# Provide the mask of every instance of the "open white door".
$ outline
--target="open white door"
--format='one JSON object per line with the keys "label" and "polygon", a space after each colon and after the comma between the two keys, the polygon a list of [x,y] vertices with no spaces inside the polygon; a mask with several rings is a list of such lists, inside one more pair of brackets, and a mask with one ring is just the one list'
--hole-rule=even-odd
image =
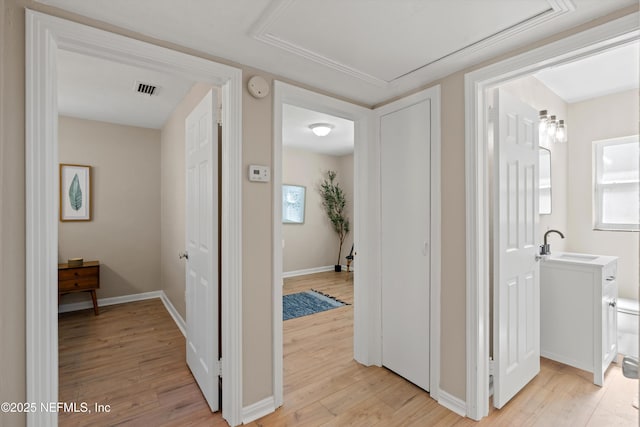
{"label": "open white door", "polygon": [[495,362],[494,377],[494,407],[501,408],[537,374],[540,369],[540,300],[538,249],[536,242],[538,234],[538,140],[537,111],[502,90],[496,90],[494,122],[494,284],[494,316],[493,353]]}
{"label": "open white door", "polygon": [[218,196],[217,151],[218,137],[215,124],[217,100],[215,91],[211,90],[186,118],[186,244],[187,252],[186,275],[186,345],[187,363],[212,411],[219,410],[218,364],[218,238]]}
{"label": "open white door", "polygon": [[426,99],[410,105],[388,106],[380,120],[381,170],[381,185],[382,315],[382,364],[427,391],[430,387],[430,160],[431,139],[430,100]]}

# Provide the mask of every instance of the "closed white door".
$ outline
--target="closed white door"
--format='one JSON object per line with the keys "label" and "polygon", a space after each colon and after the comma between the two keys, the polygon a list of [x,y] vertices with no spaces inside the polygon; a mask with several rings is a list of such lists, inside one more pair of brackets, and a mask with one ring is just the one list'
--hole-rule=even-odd
{"label": "closed white door", "polygon": [[493,337],[495,366],[494,373],[494,407],[501,408],[537,374],[540,369],[540,298],[538,249],[538,176],[539,172],[538,133],[538,115],[536,110],[502,90],[497,90],[495,99],[494,132],[494,331]]}
{"label": "closed white door", "polygon": [[214,124],[217,103],[215,93],[212,89],[186,118],[186,244],[188,256],[186,271],[186,343],[187,363],[212,411],[219,410],[219,395],[217,364],[218,360],[218,220],[217,128]]}
{"label": "closed white door", "polygon": [[383,365],[422,388],[429,391],[430,344],[429,339],[430,292],[429,235],[430,211],[430,100],[424,100],[410,106],[382,115],[380,125],[381,153],[382,289],[382,340],[383,344],[382,361]]}

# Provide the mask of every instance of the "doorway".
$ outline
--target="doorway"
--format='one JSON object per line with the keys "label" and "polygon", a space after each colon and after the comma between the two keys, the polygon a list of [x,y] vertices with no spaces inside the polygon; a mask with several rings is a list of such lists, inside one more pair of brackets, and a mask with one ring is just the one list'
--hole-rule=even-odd
{"label": "doorway", "polygon": [[[354,125],[352,121],[335,116],[292,105],[286,104],[283,107],[283,155],[282,164],[283,198],[280,203],[283,211],[282,233],[283,237],[283,274],[284,278],[335,270],[339,264],[340,273],[353,244],[354,164]],[[320,191],[322,182],[328,179],[329,171],[335,172],[334,182],[340,190],[339,196],[345,203],[340,209],[341,218],[336,218],[336,226],[343,231],[342,240],[328,216],[324,207],[324,200]],[[310,127],[318,124],[326,124],[329,133],[323,136],[316,135]]]}
{"label": "doorway", "polygon": [[[362,151],[368,142],[371,111],[364,108],[277,81],[274,84],[274,140],[273,175],[274,192],[273,256],[274,358],[274,409],[282,405],[283,401],[283,319],[282,306],[283,284],[283,249],[282,210],[283,158],[283,119],[285,106],[293,106],[353,122],[354,151],[353,156],[353,186],[354,190],[352,227],[353,244],[358,254],[358,274],[353,276],[354,322],[354,358],[365,365],[378,364],[375,351],[371,349],[370,337],[363,334],[363,324],[371,323],[367,310],[364,296],[367,292],[362,285],[363,281],[374,287],[379,283],[375,259],[359,256],[363,251],[358,250],[359,247],[371,247],[377,237],[366,232],[376,220],[375,216],[364,215],[377,200],[370,194],[370,167]],[[359,304],[365,305],[362,309]]]}
{"label": "doorway", "polygon": [[465,76],[466,124],[466,136],[465,140],[467,160],[466,165],[467,199],[467,305],[469,309],[467,320],[467,416],[477,420],[487,415],[489,407],[489,307],[490,303],[489,248],[491,235],[489,221],[489,172],[488,164],[489,143],[487,122],[488,114],[487,110],[489,90],[503,83],[535,72],[545,68],[567,63],[625,44],[638,39],[637,13],[617,20],[470,73]]}
{"label": "doorway", "polygon": [[[274,198],[273,296],[274,316],[274,404],[276,409],[283,404],[282,273],[282,213],[281,209],[282,193],[282,109],[285,104],[297,106],[354,121],[355,137],[354,160],[354,244],[357,251],[357,273],[354,277],[354,323],[353,356],[356,361],[366,366],[382,366],[382,329],[381,308],[382,304],[381,261],[380,134],[379,116],[401,105],[412,105],[424,98],[430,100],[431,146],[431,206],[440,206],[440,87],[436,86],[402,99],[388,109],[371,110],[276,81],[274,85],[274,153],[273,164]],[[439,392],[440,315],[440,209],[432,209],[431,222],[431,248],[430,343],[430,396],[445,406],[457,408],[452,399]]]}
{"label": "doorway", "polygon": [[[223,130],[222,150],[226,160],[223,170],[223,233],[222,237],[223,259],[222,319],[225,326],[222,333],[224,359],[230,362],[221,367],[226,379],[223,384],[223,417],[232,425],[240,424],[242,395],[241,380],[242,359],[241,346],[241,243],[240,239],[241,197],[241,112],[239,107],[241,95],[241,70],[220,64],[36,12],[27,10],[27,77],[27,135],[26,139],[27,159],[27,251],[30,255],[27,259],[27,400],[39,402],[58,401],[57,360],[57,270],[57,197],[58,179],[56,79],[56,50],[61,49],[187,76],[191,79],[222,87],[223,108],[226,112]],[[29,413],[28,423],[57,425],[57,413]]]}

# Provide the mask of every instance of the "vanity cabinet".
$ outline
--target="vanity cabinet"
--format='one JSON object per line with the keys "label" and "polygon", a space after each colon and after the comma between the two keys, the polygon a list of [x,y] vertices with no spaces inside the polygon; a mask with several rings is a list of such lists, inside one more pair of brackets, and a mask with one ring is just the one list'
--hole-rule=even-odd
{"label": "vanity cabinet", "polygon": [[540,332],[541,356],[594,373],[594,384],[602,386],[605,372],[609,365],[617,357],[617,311],[616,307],[618,291],[616,282],[617,266],[617,257],[564,253],[550,256],[542,260],[540,271],[540,292],[541,328]]}

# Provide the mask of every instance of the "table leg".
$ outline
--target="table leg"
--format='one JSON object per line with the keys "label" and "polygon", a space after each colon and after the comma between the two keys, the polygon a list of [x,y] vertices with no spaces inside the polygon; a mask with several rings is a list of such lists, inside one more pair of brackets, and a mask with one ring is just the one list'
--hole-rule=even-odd
{"label": "table leg", "polygon": [[96,292],[95,290],[90,290],[94,309],[94,312],[96,316],[99,315],[99,308],[98,308]]}

